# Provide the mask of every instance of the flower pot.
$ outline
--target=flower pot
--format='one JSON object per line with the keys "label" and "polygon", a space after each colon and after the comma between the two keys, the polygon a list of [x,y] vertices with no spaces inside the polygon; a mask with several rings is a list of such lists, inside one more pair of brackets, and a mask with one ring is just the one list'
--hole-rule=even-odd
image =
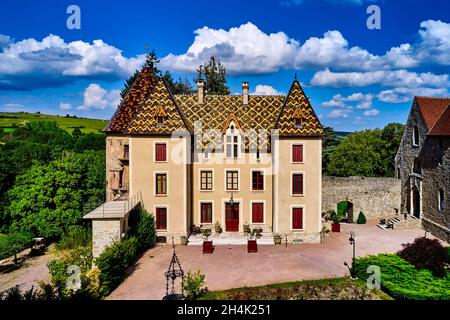
{"label": "flower pot", "polygon": [[274,237],[274,243],[277,245],[281,244],[282,240],[281,237]]}
{"label": "flower pot", "polygon": [[188,243],[188,238],[184,236],[180,237],[180,243],[183,245],[187,245]]}
{"label": "flower pot", "polygon": [[332,228],[332,232],[340,232],[340,224],[338,223],[332,223],[331,228],[332,226],[331,230]]}
{"label": "flower pot", "polygon": [[248,240],[248,246],[247,244],[248,252],[249,253],[257,253],[257,241],[255,240]]}
{"label": "flower pot", "polygon": [[205,240],[203,243],[203,254],[212,254],[213,252],[213,241],[211,240]]}

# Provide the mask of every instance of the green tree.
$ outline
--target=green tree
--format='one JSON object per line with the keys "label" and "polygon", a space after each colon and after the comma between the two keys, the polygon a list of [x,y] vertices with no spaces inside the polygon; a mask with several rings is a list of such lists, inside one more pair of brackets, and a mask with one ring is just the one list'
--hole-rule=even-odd
{"label": "green tree", "polygon": [[31,246],[33,235],[27,232],[13,232],[8,235],[0,237],[0,260],[7,258],[14,255],[14,263],[16,264],[18,263],[17,254],[23,250]]}
{"label": "green tree", "polygon": [[179,78],[177,82],[173,79],[172,74],[168,71],[167,71],[163,74],[162,78],[167,86],[170,92],[175,95],[176,94],[189,94],[193,92],[193,89],[191,84],[188,79],[183,79]]}
{"label": "green tree", "polygon": [[327,169],[326,171],[329,161],[329,157],[336,147],[340,142],[342,138],[339,137],[331,127],[325,127],[324,129],[324,133],[322,141],[322,164],[323,172],[324,174],[328,174]]}
{"label": "green tree", "polygon": [[203,80],[204,82],[204,87],[207,95],[226,95],[230,94],[229,87],[225,84],[227,83],[226,74],[226,70],[219,60],[212,56],[208,62],[202,65],[201,64],[197,70],[197,76],[194,81]]}
{"label": "green tree", "polygon": [[400,144],[404,130],[405,126],[399,123],[390,123],[384,127],[381,134],[384,145],[383,152],[383,156],[384,162],[383,164],[386,177],[387,176],[395,176],[395,165],[394,160]]}
{"label": "green tree", "polygon": [[6,195],[6,213],[12,222],[11,229],[29,231],[35,235],[53,238],[59,238],[72,225],[81,224],[84,204],[103,193],[105,172],[104,164],[105,158],[104,152],[87,151],[81,154],[73,154],[62,159],[53,161],[47,164],[35,164],[23,174],[17,177],[16,182]]}

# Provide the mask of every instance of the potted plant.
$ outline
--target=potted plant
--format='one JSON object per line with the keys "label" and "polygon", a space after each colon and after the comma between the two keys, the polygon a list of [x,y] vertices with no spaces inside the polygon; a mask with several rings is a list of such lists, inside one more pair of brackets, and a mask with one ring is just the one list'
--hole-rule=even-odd
{"label": "potted plant", "polygon": [[243,230],[245,234],[250,234],[251,232],[250,225],[246,222],[243,226]]}
{"label": "potted plant", "polygon": [[208,239],[211,234],[211,229],[204,229],[202,233],[203,233],[203,239],[204,237],[203,246],[203,254],[212,254],[213,250],[213,241]]}
{"label": "potted plant", "polygon": [[256,253],[257,251],[257,240],[255,239],[257,234],[257,230],[255,229],[253,229],[249,234],[248,244],[247,245],[248,253]]}
{"label": "potted plant", "polygon": [[219,221],[218,220],[215,224],[215,233],[219,234],[223,232],[223,230]]}
{"label": "potted plant", "polygon": [[254,228],[256,239],[260,239],[262,236],[262,232],[264,231],[260,228],[256,228],[255,230]]}
{"label": "potted plant", "polygon": [[275,245],[281,244],[282,240],[282,236],[278,234],[274,234],[274,237],[273,235]]}
{"label": "potted plant", "polygon": [[183,245],[187,245],[188,243],[188,237],[186,236],[181,236],[180,239],[180,243]]}
{"label": "potted plant", "polygon": [[331,218],[333,222],[331,226],[332,228],[332,232],[340,232],[340,216],[335,212],[337,211],[333,211],[331,214]]}
{"label": "potted plant", "polygon": [[201,234],[201,228],[200,226],[192,225],[191,229],[191,233],[195,235],[199,234],[200,232]]}

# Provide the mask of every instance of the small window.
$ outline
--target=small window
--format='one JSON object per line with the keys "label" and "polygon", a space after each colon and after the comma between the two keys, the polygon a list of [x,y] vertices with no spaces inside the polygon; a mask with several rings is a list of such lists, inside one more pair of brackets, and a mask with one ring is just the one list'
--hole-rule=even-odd
{"label": "small window", "polygon": [[234,132],[234,127],[231,127],[231,131],[230,134],[226,136],[226,154],[227,158],[238,158],[239,156],[239,138]]}
{"label": "small window", "polygon": [[401,179],[401,172],[399,167],[397,167],[396,172],[398,180],[399,179]]}
{"label": "small window", "polygon": [[264,216],[263,218],[264,210],[264,204],[262,203],[258,203],[254,202],[256,203],[252,203],[252,223],[263,223],[264,221]]}
{"label": "small window", "polygon": [[421,167],[420,162],[418,158],[416,158],[414,159],[413,168],[413,173],[418,174],[420,175],[421,173]]}
{"label": "small window", "polygon": [[125,159],[129,159],[129,146],[130,145],[126,144],[124,146],[124,153],[123,158]]}
{"label": "small window", "polygon": [[294,207],[296,208],[292,208],[292,229],[297,230],[302,230],[303,228],[303,208],[301,207]]}
{"label": "small window", "polygon": [[443,211],[445,207],[445,201],[444,192],[441,188],[438,193],[438,207],[440,211]]}
{"label": "small window", "polygon": [[297,128],[302,128],[303,124],[302,118],[295,118],[294,121],[294,127]]}
{"label": "small window", "polygon": [[419,146],[419,130],[418,125],[415,125],[413,129],[413,145],[415,146]]}
{"label": "small window", "polygon": [[160,173],[156,174],[156,194],[159,195],[166,195],[167,193],[167,174],[163,173]]}
{"label": "small window", "polygon": [[226,174],[226,189],[231,191],[238,190],[238,171],[227,171]]}
{"label": "small window", "polygon": [[156,155],[155,160],[159,162],[163,162],[167,161],[167,157],[166,144],[164,143],[156,143],[155,146],[156,151]]}
{"label": "small window", "polygon": [[212,203],[201,203],[201,223],[212,223]]}
{"label": "small window", "polygon": [[252,190],[258,191],[262,191],[264,188],[264,175],[263,171],[252,171]]}
{"label": "small window", "polygon": [[166,230],[167,228],[167,208],[163,207],[157,207],[156,210],[156,229],[159,230]]}
{"label": "small window", "polygon": [[303,146],[302,144],[298,144],[296,145],[292,145],[292,161],[295,163],[302,163],[303,161]]}
{"label": "small window", "polygon": [[213,175],[212,171],[201,171],[200,175],[201,177],[201,190],[212,190],[213,182]]}
{"label": "small window", "polygon": [[163,116],[158,116],[156,117],[157,125],[158,126],[164,126],[165,117]]}
{"label": "small window", "polygon": [[303,174],[301,173],[297,173],[292,175],[292,194],[295,195],[303,195]]}

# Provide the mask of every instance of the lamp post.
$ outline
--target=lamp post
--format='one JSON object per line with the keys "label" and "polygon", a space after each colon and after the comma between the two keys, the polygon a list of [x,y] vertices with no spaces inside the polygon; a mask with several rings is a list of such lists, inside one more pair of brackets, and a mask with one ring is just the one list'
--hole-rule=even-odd
{"label": "lamp post", "polygon": [[354,278],[356,277],[355,272],[355,246],[356,240],[355,233],[352,231],[351,230],[349,240],[350,246],[351,244],[353,248],[352,265],[350,270],[352,278]]}
{"label": "lamp post", "polygon": [[[172,236],[173,252],[171,261],[168,269],[165,273],[166,283],[166,294],[163,298],[163,300],[180,300],[184,299],[184,272],[179,261],[179,259],[175,252],[175,247],[173,238]],[[177,294],[175,291],[175,282],[177,278],[181,278],[181,294]],[[171,287],[169,291],[169,284],[171,281]]]}

